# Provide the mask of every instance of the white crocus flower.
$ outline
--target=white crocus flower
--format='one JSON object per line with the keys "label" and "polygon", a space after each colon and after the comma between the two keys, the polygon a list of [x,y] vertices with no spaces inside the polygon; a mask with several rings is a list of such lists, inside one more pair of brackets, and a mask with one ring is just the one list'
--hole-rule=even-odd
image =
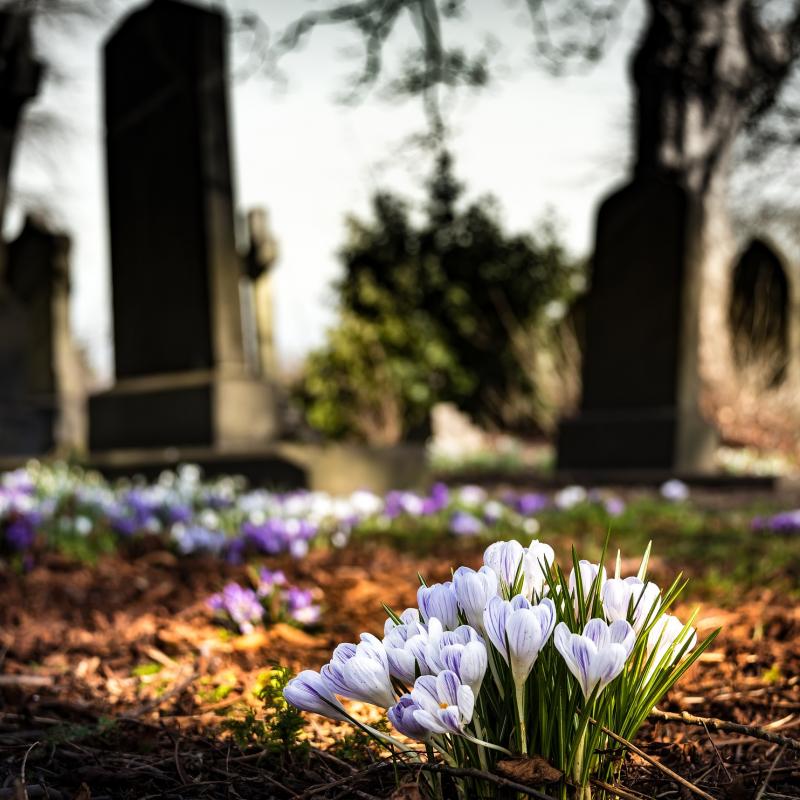
{"label": "white crocus flower", "polygon": [[458,604],[470,625],[478,630],[483,632],[483,613],[488,601],[498,593],[498,580],[497,575],[491,568],[484,566],[477,571],[463,566],[456,570],[453,576],[453,586]]}
{"label": "white crocus flower", "polygon": [[606,618],[610,622],[621,620],[627,620],[630,612],[632,612],[632,622],[634,630],[638,633],[647,622],[651,621],[660,601],[660,588],[652,582],[644,583],[637,577],[629,577],[624,579],[614,578],[607,580],[601,589],[601,599]]}
{"label": "white crocus flower", "polygon": [[390,675],[387,653],[381,641],[371,634],[361,633],[361,641],[357,645],[349,643],[341,644],[335,649],[331,661],[322,667],[321,674],[332,691],[342,696],[387,708],[395,703],[395,697]]}
{"label": "white crocus flower", "polygon": [[648,676],[654,672],[665,658],[664,666],[673,666],[682,652],[684,656],[693,650],[697,643],[696,631],[691,627],[687,627],[676,617],[665,613],[655,624],[648,633],[647,646],[648,658],[653,654],[648,672]]}
{"label": "white crocus flower", "polygon": [[554,639],[555,646],[564,659],[570,671],[578,681],[585,698],[589,698],[596,689],[600,692],[621,673],[635,643],[636,635],[631,625],[625,621],[617,621],[608,626],[604,620],[595,618],[589,621],[581,634],[571,633],[565,622],[559,623],[555,630]]}
{"label": "white crocus flower", "polygon": [[[593,584],[599,575],[599,593],[601,596],[604,583],[606,580],[606,571],[603,566],[602,570],[599,564],[594,564],[586,560],[580,560],[578,566],[582,588],[583,602],[587,601]],[[574,567],[570,574],[568,582],[568,586],[570,593],[574,599],[575,608],[577,613],[578,606],[577,587],[577,581]]]}
{"label": "white crocus flower", "polygon": [[525,551],[523,566],[523,570],[525,578],[523,590],[526,596],[532,599],[542,596],[546,585],[546,578],[555,560],[555,554],[552,546],[534,539]]}
{"label": "white crocus flower", "polygon": [[454,672],[447,670],[435,676],[422,676],[417,679],[410,695],[417,707],[414,713],[414,719],[421,726],[434,734],[463,734],[463,726],[471,721],[474,708],[474,695],[469,686],[462,684]]}

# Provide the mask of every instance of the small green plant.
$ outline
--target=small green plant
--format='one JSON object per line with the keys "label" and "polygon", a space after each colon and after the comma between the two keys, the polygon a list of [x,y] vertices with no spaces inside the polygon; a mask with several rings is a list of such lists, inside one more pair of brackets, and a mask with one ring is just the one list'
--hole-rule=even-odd
{"label": "small green plant", "polygon": [[224,728],[230,732],[237,745],[243,749],[252,746],[257,746],[266,751],[286,757],[291,753],[308,748],[308,743],[301,738],[304,725],[304,719],[300,711],[286,701],[283,695],[283,690],[293,676],[292,671],[286,667],[276,666],[260,675],[252,693],[263,703],[263,716],[258,714],[253,708],[248,707],[243,718],[224,722]]}

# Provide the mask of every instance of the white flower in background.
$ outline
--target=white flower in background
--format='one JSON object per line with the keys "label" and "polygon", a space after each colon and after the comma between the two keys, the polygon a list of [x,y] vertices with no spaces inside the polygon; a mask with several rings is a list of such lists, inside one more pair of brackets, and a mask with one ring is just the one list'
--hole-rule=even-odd
{"label": "white flower in background", "polygon": [[659,587],[652,582],[644,583],[637,577],[629,577],[624,579],[614,578],[607,580],[601,590],[601,598],[605,614],[608,621],[627,620],[631,610],[634,630],[638,633],[645,624],[653,619],[659,605],[661,594]]}
{"label": "white flower in background", "polygon": [[354,700],[358,700],[386,708],[396,703],[392,687],[386,650],[380,640],[368,633],[362,633],[359,644],[344,643],[337,646],[329,663],[322,667],[321,674],[329,688],[337,694]]}
{"label": "white flower in background", "polygon": [[383,508],[383,499],[374,493],[364,490],[360,490],[353,493],[349,500],[355,512],[360,515],[365,516],[372,516],[381,512]]}
{"label": "white flower in background", "polygon": [[523,529],[526,533],[532,536],[536,535],[540,531],[541,527],[537,519],[533,517],[528,517],[522,522]]}
{"label": "white flower in background", "polygon": [[483,505],[486,501],[488,496],[485,489],[481,487],[472,485],[465,485],[458,490],[457,497],[458,501],[467,506],[472,507],[477,507]]}
{"label": "white flower in background", "polygon": [[578,681],[585,698],[589,698],[596,688],[600,692],[621,673],[634,646],[636,635],[631,625],[624,621],[616,621],[609,625],[603,620],[595,618],[590,620],[585,626],[582,634],[571,633],[565,622],[559,623],[555,630],[554,639],[555,646],[564,659],[570,671]]}
{"label": "white flower in background", "polygon": [[554,498],[554,502],[557,507],[563,510],[568,510],[586,501],[588,495],[585,488],[577,485],[572,485],[564,488],[557,492]]}
{"label": "white flower in background", "polygon": [[672,479],[665,482],[660,488],[660,493],[663,498],[672,502],[682,502],[688,499],[690,492],[689,488],[684,482],[677,479]]}

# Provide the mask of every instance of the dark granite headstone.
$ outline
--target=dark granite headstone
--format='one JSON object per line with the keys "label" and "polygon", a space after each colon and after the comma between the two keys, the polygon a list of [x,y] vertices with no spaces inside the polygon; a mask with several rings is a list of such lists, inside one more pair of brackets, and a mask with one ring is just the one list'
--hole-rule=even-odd
{"label": "dark granite headstone", "polygon": [[228,123],[226,20],[221,12],[173,0],[156,0],[129,15],[112,35],[105,47],[105,98],[116,378],[115,388],[91,400],[90,440],[95,449],[250,443],[269,439],[275,430],[273,390],[267,383],[257,381],[245,362],[240,301],[241,261],[235,249],[233,196]]}
{"label": "dark granite headstone", "polygon": [[696,306],[699,301],[699,279],[692,269],[690,255],[693,243],[692,210],[686,193],[678,184],[662,180],[640,178],[608,198],[599,209],[591,287],[585,301],[585,338],[583,362],[583,393],[579,416],[563,422],[559,433],[558,468],[573,471],[669,470],[697,470],[708,464],[713,437],[698,414],[698,339]]}
{"label": "dark granite headstone", "polygon": [[84,373],[71,336],[69,320],[69,266],[70,240],[66,235],[52,232],[45,223],[29,216],[19,236],[7,246],[7,272],[3,296],[0,305],[0,384],[3,388],[0,403],[0,452],[6,455],[40,455],[56,449],[74,451],[85,445],[85,388]]}
{"label": "dark granite headstone", "polygon": [[756,239],[747,246],[733,270],[731,301],[729,312],[734,358],[738,368],[757,367],[762,373],[767,386],[778,385],[786,375],[789,359],[789,331],[790,293],[787,275],[779,257],[766,242]]}

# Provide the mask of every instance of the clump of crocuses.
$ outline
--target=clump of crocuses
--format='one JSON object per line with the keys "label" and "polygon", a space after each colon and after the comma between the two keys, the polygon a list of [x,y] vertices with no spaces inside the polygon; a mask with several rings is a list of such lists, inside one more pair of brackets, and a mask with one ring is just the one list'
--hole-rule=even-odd
{"label": "clump of crocuses", "polygon": [[272,571],[263,567],[260,571],[251,573],[253,588],[233,582],[227,584],[222,591],[209,597],[207,604],[221,623],[243,634],[253,633],[256,629],[276,622],[285,621],[302,626],[314,626],[320,619],[320,606],[314,602],[314,592],[289,584],[284,573],[279,570]]}
{"label": "clump of crocuses", "polygon": [[[458,568],[450,581],[419,587],[416,607],[388,615],[381,638],[365,632],[358,643],[340,644],[320,672],[302,671],[285,689],[285,698],[299,708],[356,724],[378,737],[389,738],[351,718],[339,698],[347,698],[380,706],[398,733],[425,745],[424,750],[391,738],[392,744],[413,759],[440,759],[449,766],[491,770],[498,759],[518,754],[542,756],[563,773],[561,797],[590,798],[592,778],[613,779],[620,748],[604,731],[604,727],[627,740],[633,738],[654,706],[709,645],[717,632],[699,643],[691,619],[684,623],[668,612],[686,583],[679,576],[665,591],[647,578],[648,547],[636,576],[621,576],[619,553],[612,578],[602,564],[580,560],[574,552],[571,569],[566,573],[555,563],[554,550],[538,540],[525,547],[515,540],[489,545],[481,569]],[[493,797],[490,785],[464,779],[460,788],[463,797]]]}

